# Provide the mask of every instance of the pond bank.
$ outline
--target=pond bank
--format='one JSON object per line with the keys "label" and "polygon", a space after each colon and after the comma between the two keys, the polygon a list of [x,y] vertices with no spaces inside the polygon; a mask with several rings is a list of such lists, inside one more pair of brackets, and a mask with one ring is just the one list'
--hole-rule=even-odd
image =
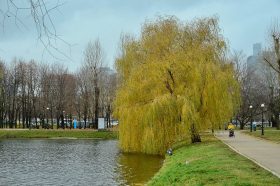
{"label": "pond bank", "polygon": [[210,134],[204,134],[201,139],[206,142],[194,144],[184,146],[174,151],[173,156],[167,156],[162,167],[159,171],[148,183],[148,185],[171,185],[175,183],[178,185],[279,185],[280,179],[252,162],[244,157],[236,153],[220,141]]}
{"label": "pond bank", "polygon": [[28,139],[33,138],[37,138],[58,139],[108,139],[118,139],[118,132],[116,131],[96,131],[88,129],[71,129],[73,130],[68,129],[62,130],[64,129],[58,129],[60,130],[54,129],[34,129],[28,130],[16,129],[8,130],[4,129],[0,129],[0,139],[22,138],[26,138]]}

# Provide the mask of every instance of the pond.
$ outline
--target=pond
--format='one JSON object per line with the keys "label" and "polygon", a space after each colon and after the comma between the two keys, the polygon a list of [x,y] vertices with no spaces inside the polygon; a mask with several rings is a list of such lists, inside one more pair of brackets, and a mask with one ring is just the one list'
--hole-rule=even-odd
{"label": "pond", "polygon": [[19,140],[0,140],[0,185],[85,185],[126,185],[141,184],[145,183],[158,171],[161,166],[163,161],[162,157],[156,156],[151,156],[140,154],[128,154],[120,153],[118,147],[116,140],[66,140],[62,139],[56,140],[32,140],[23,139]]}

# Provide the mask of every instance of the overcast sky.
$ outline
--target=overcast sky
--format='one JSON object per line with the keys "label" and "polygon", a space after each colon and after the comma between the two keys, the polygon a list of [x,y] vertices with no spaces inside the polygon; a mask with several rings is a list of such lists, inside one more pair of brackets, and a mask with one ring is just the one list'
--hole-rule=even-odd
{"label": "overcast sky", "polygon": [[[145,20],[153,20],[159,15],[174,15],[182,21],[189,21],[196,17],[211,16],[215,15],[219,17],[222,33],[229,42],[231,49],[243,50],[247,56],[252,54],[252,45],[260,41],[264,47],[267,42],[267,31],[274,19],[280,19],[280,0],[183,0],[141,0],[137,1],[127,0],[64,0],[65,3],[56,10],[50,13],[57,32],[63,40],[71,44],[71,54],[68,46],[59,41],[56,44],[59,50],[71,57],[72,61],[68,60],[57,54],[58,58],[64,58],[61,62],[66,64],[72,72],[76,70],[83,61],[83,52],[87,43],[91,40],[99,39],[106,54],[106,63],[109,67],[113,67],[114,59],[118,51],[118,44],[121,33],[130,33],[135,35],[139,35],[141,27]],[[44,47],[37,39],[38,35],[30,17],[21,12],[18,14],[25,26],[20,24],[16,25],[14,20],[7,16],[5,20],[3,29],[0,30],[0,58],[8,63],[15,57],[27,60],[33,59],[40,61],[51,63],[58,60],[45,52],[43,56]],[[0,8],[5,9],[5,5],[6,1],[0,0]],[[44,0],[47,2],[51,0]]]}

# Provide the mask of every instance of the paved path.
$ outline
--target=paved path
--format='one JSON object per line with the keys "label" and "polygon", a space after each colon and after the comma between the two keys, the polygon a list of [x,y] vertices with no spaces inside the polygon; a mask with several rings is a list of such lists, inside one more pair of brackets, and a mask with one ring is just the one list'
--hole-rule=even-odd
{"label": "paved path", "polygon": [[235,131],[235,137],[228,138],[228,131],[217,131],[215,134],[216,136],[234,150],[240,154],[244,156],[253,161],[262,167],[266,169],[274,174],[280,178],[280,144],[278,144],[257,138],[241,133],[243,132]]}

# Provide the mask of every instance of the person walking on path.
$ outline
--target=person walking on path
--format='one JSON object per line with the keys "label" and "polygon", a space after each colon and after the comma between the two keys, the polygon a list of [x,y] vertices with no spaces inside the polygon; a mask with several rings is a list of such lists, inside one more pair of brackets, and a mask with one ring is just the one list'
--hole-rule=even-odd
{"label": "person walking on path", "polygon": [[234,130],[235,128],[235,126],[231,123],[229,123],[228,126],[228,130]]}
{"label": "person walking on path", "polygon": [[231,123],[229,123],[228,126],[229,133],[229,137],[234,137],[235,136],[234,133],[235,126]]}
{"label": "person walking on path", "polygon": [[226,144],[235,151],[253,161],[262,167],[271,172],[275,175],[280,178],[280,144],[278,144],[265,140],[260,139],[250,136],[238,131],[236,131],[235,136],[236,134],[236,138],[229,138],[227,133],[224,131],[219,131],[215,133],[216,137]]}

